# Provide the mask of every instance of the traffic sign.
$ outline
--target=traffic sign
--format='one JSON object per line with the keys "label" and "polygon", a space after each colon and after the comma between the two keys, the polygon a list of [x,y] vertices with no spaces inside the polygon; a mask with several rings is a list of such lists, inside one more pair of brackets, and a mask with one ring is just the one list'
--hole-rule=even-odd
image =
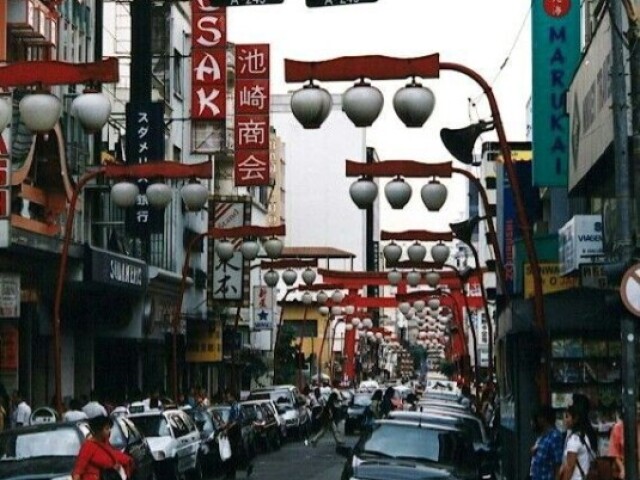
{"label": "traffic sign", "polygon": [[620,287],[620,293],[623,303],[631,313],[640,318],[640,263],[635,264],[626,271],[622,279]]}
{"label": "traffic sign", "polygon": [[284,0],[210,0],[211,6],[216,7],[223,7],[244,6],[267,5],[276,4],[280,4],[284,2]]}
{"label": "traffic sign", "polygon": [[322,7],[331,6],[352,5],[366,3],[373,3],[378,1],[376,0],[306,0],[307,7]]}

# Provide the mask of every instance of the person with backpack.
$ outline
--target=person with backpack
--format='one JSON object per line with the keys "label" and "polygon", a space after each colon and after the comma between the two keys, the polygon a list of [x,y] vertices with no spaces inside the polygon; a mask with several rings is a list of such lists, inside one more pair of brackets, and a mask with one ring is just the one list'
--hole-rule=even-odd
{"label": "person with backpack", "polygon": [[591,459],[595,457],[587,432],[588,430],[587,425],[588,421],[581,408],[571,404],[564,413],[564,423],[567,430],[562,459],[563,461],[559,471],[558,480],[586,480],[590,467]]}

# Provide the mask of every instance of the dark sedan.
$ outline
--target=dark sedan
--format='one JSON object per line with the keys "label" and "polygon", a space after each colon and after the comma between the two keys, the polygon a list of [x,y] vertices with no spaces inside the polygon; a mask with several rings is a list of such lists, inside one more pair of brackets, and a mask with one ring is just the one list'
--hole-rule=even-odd
{"label": "dark sedan", "polygon": [[361,430],[363,426],[363,422],[365,419],[365,413],[370,412],[371,399],[371,395],[367,393],[356,393],[351,400],[347,407],[344,427],[345,433],[348,435],[352,433],[356,430]]}
{"label": "dark sedan", "polygon": [[409,479],[437,479],[444,478],[466,480],[489,480],[490,472],[484,472],[484,467],[473,452],[470,439],[458,429],[440,425],[384,420],[376,422],[371,431],[361,437],[353,449],[346,447],[338,447],[338,452],[347,458],[342,474],[342,480],[366,479],[370,480]]}

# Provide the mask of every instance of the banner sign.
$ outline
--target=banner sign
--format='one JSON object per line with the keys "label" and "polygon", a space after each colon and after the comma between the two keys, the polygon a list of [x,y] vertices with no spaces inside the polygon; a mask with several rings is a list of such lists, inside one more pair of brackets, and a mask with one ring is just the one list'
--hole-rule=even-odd
{"label": "banner sign", "polygon": [[192,0],[192,68],[191,77],[192,83],[191,100],[191,116],[193,120],[226,120],[226,54],[227,42],[226,9],[222,7],[211,7],[209,0]]}
{"label": "banner sign", "polygon": [[187,332],[185,360],[190,363],[203,363],[218,362],[222,361],[222,335],[220,327],[214,328],[213,324],[206,322],[197,322],[189,321],[187,324]]}
{"label": "banner sign", "polygon": [[271,330],[273,327],[273,317],[274,319],[273,303],[274,293],[273,289],[265,286],[255,286],[253,290],[254,312],[254,321],[253,330]]}
{"label": "banner sign", "polygon": [[603,257],[603,242],[602,221],[600,215],[576,215],[569,220],[558,232],[558,256],[560,263],[560,271],[561,275],[566,275],[579,270],[580,265],[584,263],[592,263],[599,258]]}
{"label": "banner sign", "polygon": [[566,113],[566,92],[580,59],[580,2],[576,0],[533,0],[532,5],[532,101],[533,126],[532,133],[534,162],[533,167],[533,181],[535,186],[562,187],[567,186],[570,143],[568,115]]}
{"label": "banner sign", "polygon": [[[542,290],[543,294],[552,293],[580,286],[578,277],[563,277],[560,273],[560,264],[556,262],[542,262],[539,264],[542,280]],[[534,286],[533,277],[529,263],[525,263],[524,268],[524,298],[530,298],[534,297]]]}
{"label": "banner sign", "polygon": [[234,174],[236,186],[259,186],[270,185],[269,142],[270,124],[269,118],[270,102],[270,48],[268,44],[252,44],[250,45],[237,45],[235,62],[236,68],[235,114],[235,165]]}
{"label": "banner sign", "polygon": [[[208,270],[211,277],[207,283],[208,292],[212,302],[224,303],[236,306],[248,306],[248,300],[249,268],[239,249],[243,239],[229,239],[235,245],[236,249],[231,259],[225,262],[221,260],[216,251],[216,240],[209,241],[209,259],[210,265]],[[251,203],[249,197],[230,196],[226,197],[214,197],[209,206],[210,218],[210,227],[219,228],[227,228],[238,227],[249,224],[251,219]]]}
{"label": "banner sign", "polygon": [[20,275],[12,273],[0,273],[0,318],[19,318],[21,314],[20,311],[21,288]]}

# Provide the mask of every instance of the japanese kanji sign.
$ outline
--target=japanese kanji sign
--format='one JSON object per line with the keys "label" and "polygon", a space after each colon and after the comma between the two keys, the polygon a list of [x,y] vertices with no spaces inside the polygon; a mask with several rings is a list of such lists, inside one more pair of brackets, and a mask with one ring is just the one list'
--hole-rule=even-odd
{"label": "japanese kanji sign", "polygon": [[269,149],[269,134],[270,130],[269,115],[269,101],[270,97],[269,78],[270,70],[269,63],[270,57],[268,44],[236,45],[236,69],[235,114],[235,185],[240,186],[253,186],[268,185],[270,180]]}
{"label": "japanese kanji sign", "polygon": [[[209,258],[211,263],[209,270],[211,278],[208,284],[209,294],[212,301],[230,303],[234,305],[243,305],[247,304],[248,288],[248,266],[239,249],[243,239],[229,239],[236,245],[236,250],[230,260],[223,262],[217,254],[215,249],[216,239],[210,242]],[[250,201],[245,201],[245,197],[222,197],[212,200],[209,211],[214,213],[210,217],[210,227],[219,228],[226,228],[239,227],[250,223],[251,209]]]}
{"label": "japanese kanji sign", "polygon": [[226,49],[227,45],[226,24],[226,8],[212,6],[208,0],[192,0],[192,70],[191,74],[192,86],[191,99],[192,97],[191,116],[194,120],[225,120],[226,116]]}
{"label": "japanese kanji sign", "polygon": [[254,330],[269,330],[273,328],[273,318],[274,314],[273,309],[273,300],[274,294],[273,289],[265,286],[255,286],[253,290],[254,314]]}

